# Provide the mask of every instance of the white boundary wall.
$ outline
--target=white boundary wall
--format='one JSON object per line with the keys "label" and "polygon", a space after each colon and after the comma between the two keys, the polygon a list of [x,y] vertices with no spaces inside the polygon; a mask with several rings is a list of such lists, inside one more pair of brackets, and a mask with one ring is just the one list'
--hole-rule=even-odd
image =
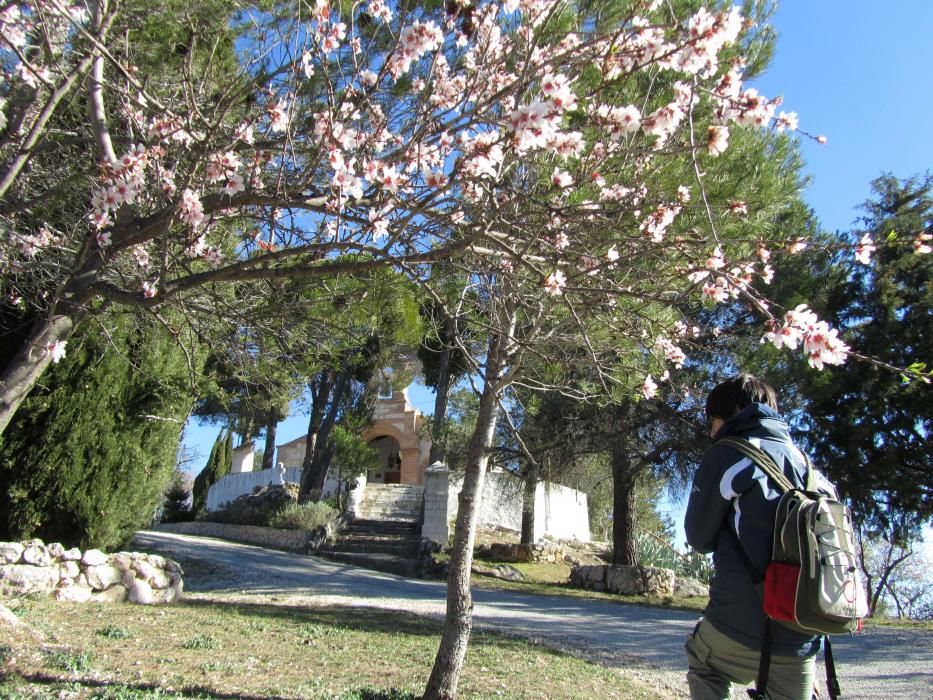
{"label": "white boundary wall", "polygon": [[[541,482],[536,487],[534,539],[536,543],[546,537],[554,539],[571,539],[583,542],[590,542],[587,494],[557,484]],[[450,474],[440,465],[432,465],[425,474],[425,521],[423,525],[423,536],[445,544],[458,511],[459,502],[458,497],[463,485],[463,474]],[[477,524],[521,531],[523,485],[520,479],[506,472],[490,472],[486,475]],[[450,483],[445,496],[444,482]]]}
{"label": "white boundary wall", "polygon": [[[206,505],[207,511],[216,511],[240,496],[250,494],[257,488],[279,483],[279,471],[275,468],[264,470],[226,475],[210,487],[207,498]],[[301,472],[301,467],[285,469],[283,477],[285,482],[300,484]],[[323,495],[328,496],[336,493],[337,481],[328,476],[323,489]]]}

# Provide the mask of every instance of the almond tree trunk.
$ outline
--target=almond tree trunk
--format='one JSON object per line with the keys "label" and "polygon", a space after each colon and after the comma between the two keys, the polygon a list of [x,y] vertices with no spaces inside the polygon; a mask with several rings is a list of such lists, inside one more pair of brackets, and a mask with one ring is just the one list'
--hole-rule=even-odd
{"label": "almond tree trunk", "polygon": [[498,341],[491,340],[486,375],[475,428],[468,449],[466,470],[463,487],[460,493],[453,546],[451,551],[446,614],[444,630],[430,678],[422,700],[453,700],[456,696],[472,626],[472,612],[473,606],[470,585],[475,533],[481,496],[498,413]]}
{"label": "almond tree trunk", "polygon": [[1,436],[22,402],[47,368],[52,358],[46,347],[60,341],[66,341],[73,333],[83,314],[76,316],[63,314],[55,315],[36,324],[31,335],[17,354],[4,369],[0,381],[0,434]]}

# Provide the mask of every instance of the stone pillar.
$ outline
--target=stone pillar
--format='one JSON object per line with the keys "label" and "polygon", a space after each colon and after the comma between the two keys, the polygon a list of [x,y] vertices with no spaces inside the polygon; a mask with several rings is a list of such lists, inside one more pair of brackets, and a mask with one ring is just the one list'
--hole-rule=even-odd
{"label": "stone pillar", "polygon": [[449,471],[444,463],[438,461],[427,468],[424,473],[424,516],[422,528],[422,537],[444,545],[448,543],[450,531],[449,527],[448,508]]}

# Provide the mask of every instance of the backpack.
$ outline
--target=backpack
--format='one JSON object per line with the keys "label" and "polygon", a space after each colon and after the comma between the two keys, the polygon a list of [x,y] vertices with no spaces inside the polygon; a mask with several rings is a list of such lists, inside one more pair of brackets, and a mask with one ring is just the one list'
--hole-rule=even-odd
{"label": "backpack", "polygon": [[739,542],[738,551],[756,584],[763,584],[763,608],[768,619],[756,692],[749,690],[751,698],[763,697],[770,657],[770,620],[806,634],[825,635],[827,683],[831,699],[840,696],[828,635],[861,630],[861,619],[868,614],[867,599],[860,575],[851,513],[844,504],[816,490],[813,470],[808,461],[808,477],[806,490],[797,489],[767,453],[746,440],[724,436],[716,444],[729,446],[752,460],[783,491],[775,515],[772,556],[762,577]]}

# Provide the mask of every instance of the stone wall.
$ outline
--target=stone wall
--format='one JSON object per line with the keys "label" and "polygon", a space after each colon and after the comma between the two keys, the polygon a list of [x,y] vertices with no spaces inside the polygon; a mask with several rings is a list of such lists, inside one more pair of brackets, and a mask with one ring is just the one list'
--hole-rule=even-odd
{"label": "stone wall", "polygon": [[128,600],[138,604],[171,603],[178,599],[183,591],[182,569],[176,562],[157,555],[121,552],[109,555],[93,548],[84,552],[76,548],[66,550],[60,543],[44,544],[40,539],[22,542],[0,542],[0,596],[18,596],[30,594],[51,595],[57,599],[78,602],[108,602]]}
{"label": "stone wall", "polygon": [[676,577],[674,570],[662,568],[635,566],[586,565],[574,567],[571,571],[570,580],[572,586],[626,595],[638,595],[669,596],[674,593]]}
{"label": "stone wall", "polygon": [[326,537],[326,532],[276,529],[256,526],[196,521],[157,525],[152,529],[174,533],[217,538],[300,553],[315,552]]}

